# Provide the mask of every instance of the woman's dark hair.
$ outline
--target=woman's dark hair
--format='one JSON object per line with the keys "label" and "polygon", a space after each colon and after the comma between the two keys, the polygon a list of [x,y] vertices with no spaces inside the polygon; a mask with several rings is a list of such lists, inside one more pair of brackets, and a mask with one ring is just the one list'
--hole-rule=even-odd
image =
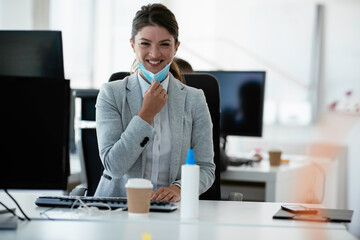
{"label": "woman's dark hair", "polygon": [[[175,41],[175,46],[178,42],[178,24],[174,15],[167,7],[161,4],[155,3],[157,4],[151,4],[141,7],[141,10],[138,11],[135,16],[132,23],[132,27],[131,38],[134,43],[135,41],[135,36],[143,27],[151,25],[152,26],[158,26],[163,27],[173,36]],[[178,79],[182,82],[184,82],[183,78],[177,65],[175,61],[173,61],[170,67],[170,71],[174,76],[174,77]]]}
{"label": "woman's dark hair", "polygon": [[181,73],[183,74],[186,73],[194,73],[194,71],[190,63],[183,59],[175,57],[174,60],[177,64]]}

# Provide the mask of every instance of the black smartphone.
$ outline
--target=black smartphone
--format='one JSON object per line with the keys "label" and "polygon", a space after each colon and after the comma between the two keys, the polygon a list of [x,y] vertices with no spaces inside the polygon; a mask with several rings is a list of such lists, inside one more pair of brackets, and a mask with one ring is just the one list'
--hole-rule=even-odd
{"label": "black smartphone", "polygon": [[299,215],[295,215],[292,219],[296,220],[309,221],[323,222],[327,222],[330,220],[326,217],[321,216],[317,215],[305,214],[301,214]]}
{"label": "black smartphone", "polygon": [[315,209],[304,207],[306,206],[291,204],[285,204],[281,206],[282,209],[288,211],[292,213],[299,214],[316,214],[317,212],[317,210]]}

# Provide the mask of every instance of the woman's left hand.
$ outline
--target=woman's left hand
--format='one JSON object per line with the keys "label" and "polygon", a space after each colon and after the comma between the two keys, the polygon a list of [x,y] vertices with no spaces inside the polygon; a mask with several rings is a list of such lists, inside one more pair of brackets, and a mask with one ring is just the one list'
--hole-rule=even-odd
{"label": "woman's left hand", "polygon": [[181,189],[176,185],[172,185],[168,187],[162,187],[152,193],[151,198],[151,200],[171,201],[180,201],[181,197]]}

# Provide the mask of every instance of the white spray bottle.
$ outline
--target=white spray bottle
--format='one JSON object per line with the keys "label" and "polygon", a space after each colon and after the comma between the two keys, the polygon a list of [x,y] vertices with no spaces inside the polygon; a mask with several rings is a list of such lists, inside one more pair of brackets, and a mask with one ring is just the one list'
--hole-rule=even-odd
{"label": "white spray bottle", "polygon": [[181,192],[180,213],[181,219],[198,219],[199,197],[199,170],[200,172],[199,166],[195,164],[195,159],[193,149],[188,149],[188,155],[184,164],[181,169]]}

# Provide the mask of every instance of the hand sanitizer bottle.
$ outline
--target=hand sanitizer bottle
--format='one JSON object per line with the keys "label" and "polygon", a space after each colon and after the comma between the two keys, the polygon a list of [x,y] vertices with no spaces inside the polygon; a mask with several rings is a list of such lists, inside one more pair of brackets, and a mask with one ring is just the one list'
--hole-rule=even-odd
{"label": "hand sanitizer bottle", "polygon": [[199,195],[199,166],[195,164],[195,159],[193,149],[189,149],[187,159],[186,157],[185,165],[182,165],[181,172],[181,192],[180,213],[181,219],[198,219]]}

